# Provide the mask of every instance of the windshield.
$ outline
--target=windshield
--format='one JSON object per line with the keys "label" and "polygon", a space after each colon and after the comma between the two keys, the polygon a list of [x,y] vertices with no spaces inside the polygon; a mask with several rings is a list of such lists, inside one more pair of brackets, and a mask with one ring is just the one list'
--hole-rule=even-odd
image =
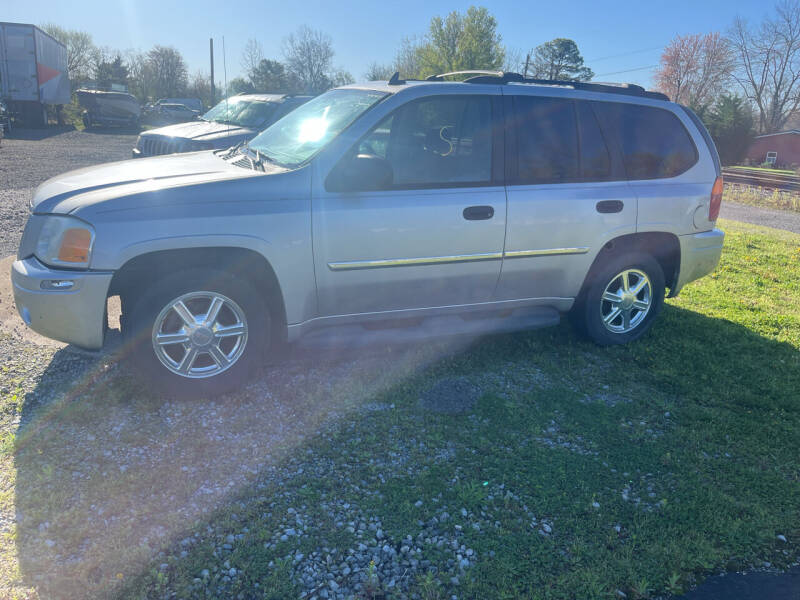
{"label": "windshield", "polygon": [[203,115],[205,120],[240,126],[257,128],[265,124],[268,118],[273,114],[277,107],[277,103],[241,98],[232,98],[222,101]]}
{"label": "windshield", "polygon": [[251,141],[249,145],[268,156],[272,160],[285,167],[297,166],[310,158],[325,146],[354,121],[359,116],[388,94],[372,90],[339,89],[327,92],[301,106],[269,127]]}

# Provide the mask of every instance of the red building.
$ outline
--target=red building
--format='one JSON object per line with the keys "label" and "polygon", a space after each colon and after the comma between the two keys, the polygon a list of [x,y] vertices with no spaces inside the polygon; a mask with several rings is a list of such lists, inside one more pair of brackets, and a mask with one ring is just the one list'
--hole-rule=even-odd
{"label": "red building", "polygon": [[748,149],[747,158],[752,165],[759,165],[767,161],[778,167],[797,168],[800,164],[800,129],[757,136]]}

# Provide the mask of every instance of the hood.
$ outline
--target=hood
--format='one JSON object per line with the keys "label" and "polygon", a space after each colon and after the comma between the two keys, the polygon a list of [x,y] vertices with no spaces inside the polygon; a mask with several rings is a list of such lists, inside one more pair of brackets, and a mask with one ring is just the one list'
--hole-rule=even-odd
{"label": "hood", "polygon": [[155,129],[142,133],[142,137],[153,135],[163,136],[198,141],[207,141],[228,140],[235,138],[253,137],[258,133],[257,129],[208,121],[198,120],[175,124]]}
{"label": "hood", "polygon": [[32,210],[36,213],[69,213],[83,206],[112,198],[210,182],[254,177],[285,170],[268,164],[266,173],[237,166],[230,160],[224,160],[210,151],[180,154],[110,163],[68,172],[44,182],[37,188],[31,201]]}

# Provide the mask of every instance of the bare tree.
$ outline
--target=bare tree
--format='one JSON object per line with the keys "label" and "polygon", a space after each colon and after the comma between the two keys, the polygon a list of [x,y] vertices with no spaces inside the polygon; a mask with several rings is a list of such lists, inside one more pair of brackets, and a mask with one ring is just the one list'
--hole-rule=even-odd
{"label": "bare tree", "polygon": [[525,59],[524,53],[520,49],[506,47],[505,58],[501,69],[505,72],[518,72],[522,73],[524,69]]}
{"label": "bare tree", "polygon": [[355,80],[351,73],[341,68],[336,68],[330,75],[330,83],[332,87],[342,86],[351,84],[355,82]]}
{"label": "bare tree", "polygon": [[734,57],[730,44],[718,33],[676,36],[663,51],[655,77],[657,89],[666,94],[673,101],[697,107],[709,105],[721,93],[726,90],[734,67]]}
{"label": "bare tree", "polygon": [[287,68],[298,80],[304,91],[310,93],[320,93],[331,86],[331,65],[334,54],[331,37],[320,31],[312,29],[304,25],[299,28],[295,33],[289,35],[284,42],[284,56]]}
{"label": "bare tree", "polygon": [[365,79],[369,81],[388,80],[394,73],[396,69],[393,65],[381,64],[374,62],[369,65],[364,77]]}
{"label": "bare tree", "polygon": [[396,56],[394,66],[402,78],[410,78],[419,77],[421,68],[419,58],[419,49],[421,45],[421,41],[415,36],[403,38],[399,49]]}
{"label": "bare tree", "polygon": [[189,83],[187,89],[187,93],[194,97],[201,99],[204,107],[210,107],[214,105],[214,99],[212,95],[210,83],[210,79],[209,74],[199,69],[194,75],[190,77]]}
{"label": "bare tree", "polygon": [[147,58],[145,54],[138,50],[130,49],[124,52],[124,60],[128,67],[128,79],[129,91],[142,101],[147,101],[151,88],[151,82],[150,73],[147,64]]}
{"label": "bare tree", "polygon": [[154,96],[160,97],[179,96],[185,91],[188,81],[187,67],[183,58],[179,51],[174,48],[156,45],[147,54],[146,64],[152,78]]}
{"label": "bare tree", "polygon": [[740,17],[736,18],[728,36],[729,42],[734,50],[737,61],[734,77],[741,86],[745,95],[757,108],[759,130],[763,133],[779,132],[785,125],[787,120],[800,106],[800,3],[795,0],[783,0],[776,7],[774,16],[766,19],[757,27],[752,27]]}
{"label": "bare tree", "polygon": [[242,68],[248,76],[252,78],[252,74],[258,67],[261,62],[264,58],[262,46],[256,39],[250,38],[245,44],[242,54],[240,63]]}
{"label": "bare tree", "polygon": [[67,66],[68,76],[74,86],[78,85],[81,79],[86,79],[90,77],[93,66],[93,61],[95,50],[91,35],[85,32],[76,30],[69,30],[52,23],[42,24],[40,28],[67,47]]}

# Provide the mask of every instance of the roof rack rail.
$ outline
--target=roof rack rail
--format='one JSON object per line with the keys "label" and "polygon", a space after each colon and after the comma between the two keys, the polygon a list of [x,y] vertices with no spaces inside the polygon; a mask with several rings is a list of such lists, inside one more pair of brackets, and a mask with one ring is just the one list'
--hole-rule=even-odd
{"label": "roof rack rail", "polygon": [[570,87],[581,90],[626,95],[644,97],[660,100],[670,100],[667,96],[661,92],[649,91],[639,85],[626,83],[587,82],[563,80],[556,80],[532,78],[527,78],[518,73],[498,71],[458,71],[428,77],[427,81],[439,81],[448,76],[470,74],[474,76],[465,79],[463,83],[490,84],[502,84],[515,83]]}
{"label": "roof rack rail", "polygon": [[[502,78],[505,74],[503,71],[481,70],[463,70],[428,76],[425,81],[441,81],[446,77],[460,75],[478,75],[496,77]],[[468,81],[475,78],[471,78],[464,81]]]}

